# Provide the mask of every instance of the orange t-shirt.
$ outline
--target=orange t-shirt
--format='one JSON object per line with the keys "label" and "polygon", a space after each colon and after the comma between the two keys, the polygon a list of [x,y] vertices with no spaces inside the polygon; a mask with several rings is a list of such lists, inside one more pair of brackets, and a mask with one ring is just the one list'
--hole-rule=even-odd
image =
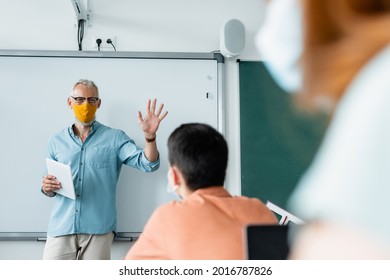
{"label": "orange t-shirt", "polygon": [[166,260],[170,259],[177,260],[204,259],[208,260],[217,259],[244,259],[244,229],[246,224],[278,224],[277,217],[259,199],[240,196],[232,196],[222,187],[211,187],[197,190],[184,200],[171,202],[158,208],[152,215],[139,238],[127,253],[126,259],[161,259]]}

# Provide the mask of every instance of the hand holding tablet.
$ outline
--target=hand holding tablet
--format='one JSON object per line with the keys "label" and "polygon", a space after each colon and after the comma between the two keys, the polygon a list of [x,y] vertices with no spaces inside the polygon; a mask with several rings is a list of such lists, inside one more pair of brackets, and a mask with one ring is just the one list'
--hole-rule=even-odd
{"label": "hand holding tablet", "polygon": [[72,176],[70,166],[65,164],[60,163],[51,159],[47,158],[46,161],[48,173],[56,177],[59,182],[61,182],[61,187],[60,189],[55,191],[57,193],[72,199],[75,199],[75,194]]}

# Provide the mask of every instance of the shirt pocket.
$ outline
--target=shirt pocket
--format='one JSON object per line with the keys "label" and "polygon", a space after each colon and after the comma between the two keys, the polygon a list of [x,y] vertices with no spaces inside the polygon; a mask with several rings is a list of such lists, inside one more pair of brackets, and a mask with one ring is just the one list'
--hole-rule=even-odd
{"label": "shirt pocket", "polygon": [[107,168],[111,168],[115,166],[116,164],[116,154],[115,150],[109,147],[92,147],[86,154],[86,163],[94,168],[100,169]]}

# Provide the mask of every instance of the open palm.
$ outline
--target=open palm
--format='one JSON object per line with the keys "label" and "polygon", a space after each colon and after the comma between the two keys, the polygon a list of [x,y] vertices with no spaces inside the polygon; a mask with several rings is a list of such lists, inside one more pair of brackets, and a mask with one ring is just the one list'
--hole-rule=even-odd
{"label": "open palm", "polygon": [[147,103],[147,106],[145,115],[144,117],[140,111],[138,113],[138,121],[140,125],[141,128],[145,134],[151,137],[155,135],[159,127],[161,121],[165,118],[168,113],[167,110],[165,113],[161,114],[164,106],[164,103],[160,105],[157,111],[156,110],[156,105],[157,101],[155,98],[152,103],[150,99],[149,99]]}

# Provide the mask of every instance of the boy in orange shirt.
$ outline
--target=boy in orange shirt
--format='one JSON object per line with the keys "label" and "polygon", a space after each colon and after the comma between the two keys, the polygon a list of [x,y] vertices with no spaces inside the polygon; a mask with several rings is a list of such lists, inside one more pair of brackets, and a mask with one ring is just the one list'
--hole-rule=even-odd
{"label": "boy in orange shirt", "polygon": [[220,133],[210,126],[198,123],[182,124],[169,136],[168,147],[170,167],[168,174],[168,179],[171,189],[183,199],[159,207],[152,215],[139,238],[128,252],[126,259],[226,259],[244,259],[244,245],[243,237],[245,225],[253,223],[278,224],[276,217],[259,199],[230,195],[223,185],[225,178],[228,159],[228,149],[226,141]]}

